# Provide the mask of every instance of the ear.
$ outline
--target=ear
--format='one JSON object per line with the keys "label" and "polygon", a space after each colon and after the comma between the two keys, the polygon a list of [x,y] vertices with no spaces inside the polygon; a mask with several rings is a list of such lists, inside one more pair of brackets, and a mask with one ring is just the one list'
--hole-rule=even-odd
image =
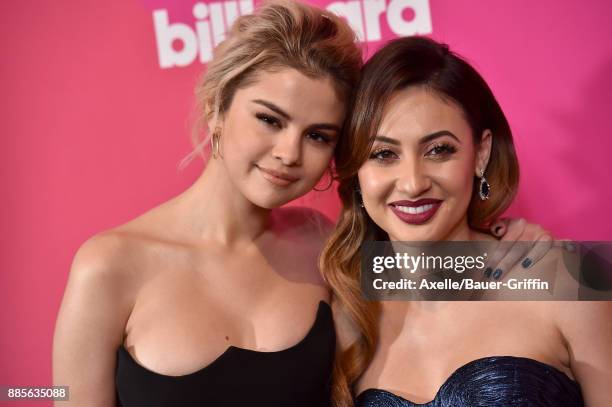
{"label": "ear", "polygon": [[221,113],[217,114],[211,110],[207,109],[206,114],[206,122],[207,132],[211,135],[216,132],[222,132],[224,120],[223,122],[223,116]]}
{"label": "ear", "polygon": [[476,150],[476,154],[475,167],[474,171],[476,176],[480,177],[482,171],[486,171],[490,156],[492,144],[492,133],[488,128],[482,132],[480,142]]}

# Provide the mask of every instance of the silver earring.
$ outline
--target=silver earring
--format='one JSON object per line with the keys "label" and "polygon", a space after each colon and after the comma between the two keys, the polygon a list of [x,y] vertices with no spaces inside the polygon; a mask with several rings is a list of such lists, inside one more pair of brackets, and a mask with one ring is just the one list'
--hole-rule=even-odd
{"label": "silver earring", "polygon": [[484,176],[484,169],[480,169],[480,174],[479,195],[481,200],[488,200],[490,196],[491,187]]}

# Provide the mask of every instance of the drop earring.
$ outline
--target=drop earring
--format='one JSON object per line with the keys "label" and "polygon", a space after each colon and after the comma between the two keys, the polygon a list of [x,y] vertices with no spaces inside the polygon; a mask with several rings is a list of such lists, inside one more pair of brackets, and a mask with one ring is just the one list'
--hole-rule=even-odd
{"label": "drop earring", "polygon": [[480,169],[480,176],[479,193],[480,199],[484,201],[489,199],[490,195],[491,188],[489,184],[484,176],[484,169]]}

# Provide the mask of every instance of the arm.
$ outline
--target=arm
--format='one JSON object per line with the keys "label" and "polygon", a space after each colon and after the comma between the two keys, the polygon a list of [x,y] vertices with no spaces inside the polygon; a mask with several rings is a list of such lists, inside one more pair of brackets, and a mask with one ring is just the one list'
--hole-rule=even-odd
{"label": "arm", "polygon": [[91,239],[82,246],[75,256],[56,323],[53,345],[53,385],[69,385],[69,402],[56,402],[56,405],[114,407],[116,398],[114,382],[117,348],[122,344],[124,329],[131,307],[118,265],[119,237],[99,236]]}
{"label": "arm", "polygon": [[612,405],[612,349],[612,302],[584,302],[566,302],[558,303],[557,316],[557,324],[563,336],[566,340],[570,359],[570,367],[576,379],[580,384],[586,407],[608,406]]}

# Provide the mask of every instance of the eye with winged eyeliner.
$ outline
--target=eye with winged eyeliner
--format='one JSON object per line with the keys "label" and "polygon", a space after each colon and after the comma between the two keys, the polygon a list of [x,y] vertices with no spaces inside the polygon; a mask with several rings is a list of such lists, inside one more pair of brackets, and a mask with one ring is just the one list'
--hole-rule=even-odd
{"label": "eye with winged eyeliner", "polygon": [[[394,151],[394,147],[399,147],[402,143],[397,139],[381,135],[377,135],[373,139],[378,142],[384,143],[384,145],[373,148],[369,158],[377,161],[381,163],[388,162],[397,158],[399,153]],[[451,143],[441,143],[437,142],[426,154],[426,156],[430,156],[438,160],[443,158],[456,152],[457,150]],[[442,130],[425,136],[418,140],[419,145],[424,145],[443,136],[448,136],[452,138],[458,143],[460,143],[457,137],[451,132],[446,130]]]}

